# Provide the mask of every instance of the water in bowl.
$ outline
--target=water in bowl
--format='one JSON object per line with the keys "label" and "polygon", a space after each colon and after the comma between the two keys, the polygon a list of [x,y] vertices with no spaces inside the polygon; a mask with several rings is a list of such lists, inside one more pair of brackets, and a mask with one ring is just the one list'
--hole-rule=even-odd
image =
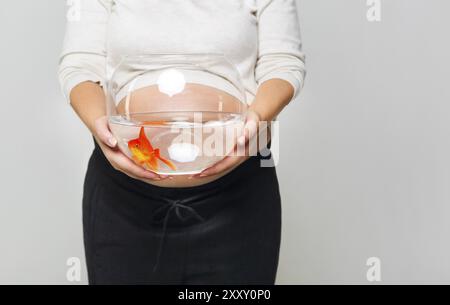
{"label": "water in bowl", "polygon": [[244,122],[244,115],[236,113],[212,112],[155,112],[151,113],[140,113],[127,116],[122,115],[110,116],[109,121],[111,130],[118,141],[119,149],[138,164],[147,169],[162,175],[189,175],[196,174],[213,165],[233,151],[236,137],[242,133]]}

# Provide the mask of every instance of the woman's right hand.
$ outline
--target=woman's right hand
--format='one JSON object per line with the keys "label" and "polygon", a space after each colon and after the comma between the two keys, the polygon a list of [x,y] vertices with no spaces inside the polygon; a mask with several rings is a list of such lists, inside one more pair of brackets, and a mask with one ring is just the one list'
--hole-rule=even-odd
{"label": "woman's right hand", "polygon": [[167,176],[161,176],[153,172],[144,169],[136,164],[118,149],[117,145],[117,141],[111,132],[108,125],[108,120],[106,115],[95,120],[94,129],[94,137],[107,159],[113,167],[115,169],[135,179],[142,180],[154,180],[158,181],[167,178]]}

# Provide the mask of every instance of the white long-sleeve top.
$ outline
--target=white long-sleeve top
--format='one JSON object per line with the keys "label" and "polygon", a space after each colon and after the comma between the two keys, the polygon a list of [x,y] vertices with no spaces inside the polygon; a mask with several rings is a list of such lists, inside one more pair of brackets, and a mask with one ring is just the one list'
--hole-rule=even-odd
{"label": "white long-sleeve top", "polygon": [[108,77],[108,72],[118,65],[124,55],[137,55],[153,53],[222,53],[235,65],[240,74],[247,96],[247,101],[251,103],[260,84],[267,80],[276,78],[288,81],[294,88],[294,99],[302,88],[305,75],[305,57],[302,51],[302,44],[295,0],[108,0],[79,0],[70,8],[72,16],[68,18],[65,38],[59,66],[59,78],[65,97],[69,100],[71,90],[77,85],[85,81],[99,82],[104,86]]}

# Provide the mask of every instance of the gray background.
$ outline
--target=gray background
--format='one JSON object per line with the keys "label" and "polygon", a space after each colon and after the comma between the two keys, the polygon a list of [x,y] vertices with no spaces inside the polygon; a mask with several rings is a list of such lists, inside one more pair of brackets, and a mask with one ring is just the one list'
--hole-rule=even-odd
{"label": "gray background", "polygon": [[[382,22],[370,24],[366,18],[366,0],[301,0],[299,6],[308,70],[307,84],[299,100],[291,103],[281,117],[281,159],[278,170],[283,199],[283,238],[278,280],[280,284],[366,283],[366,259],[375,256],[381,258],[383,283],[450,283],[450,204],[450,153],[449,136],[450,92],[448,80],[450,44],[448,38],[450,2],[445,0],[382,0]],[[65,2],[52,0],[15,0],[3,5],[0,11],[0,71],[2,111],[2,144],[0,163],[0,283],[66,283],[67,257],[83,257],[81,222],[81,193],[84,173],[92,147],[91,137],[63,99],[56,80],[56,68],[65,25]],[[82,284],[87,282],[84,268]]]}

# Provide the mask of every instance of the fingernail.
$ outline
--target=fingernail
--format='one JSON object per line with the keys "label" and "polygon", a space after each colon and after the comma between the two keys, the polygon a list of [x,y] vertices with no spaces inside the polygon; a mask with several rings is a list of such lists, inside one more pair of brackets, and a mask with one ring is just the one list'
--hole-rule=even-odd
{"label": "fingernail", "polygon": [[114,137],[110,137],[108,140],[109,144],[114,147],[117,143],[117,141]]}
{"label": "fingernail", "polygon": [[241,136],[238,140],[238,144],[240,145],[244,145],[245,143],[245,136]]}
{"label": "fingernail", "polygon": [[165,179],[169,177],[168,175],[161,175],[159,176],[161,179]]}

